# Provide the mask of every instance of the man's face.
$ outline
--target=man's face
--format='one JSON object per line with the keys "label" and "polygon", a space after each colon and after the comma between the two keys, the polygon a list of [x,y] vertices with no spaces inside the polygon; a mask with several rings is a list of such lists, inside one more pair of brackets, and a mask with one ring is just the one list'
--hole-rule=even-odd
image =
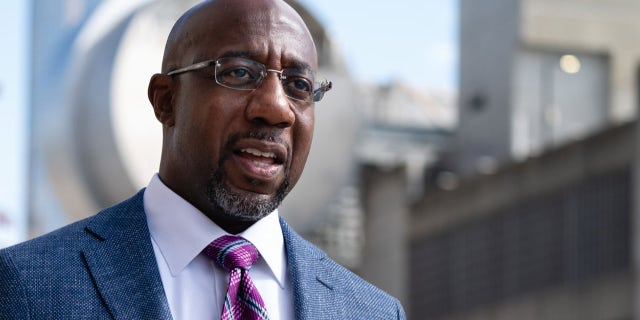
{"label": "man's face", "polygon": [[[213,74],[213,66],[199,70],[173,76],[174,125],[165,129],[165,141],[171,163],[166,173],[161,172],[161,178],[175,191],[213,219],[217,215],[244,221],[255,221],[274,210],[297,181],[303,170],[312,140],[314,117],[313,103],[305,103],[288,98],[276,73],[270,71],[259,87],[252,91],[233,90],[216,84]],[[233,11],[206,18],[202,14],[193,32],[194,45],[186,49],[178,63],[180,67],[207,60],[213,60],[225,57],[241,57],[251,59],[263,64],[269,69],[298,68],[304,66],[316,70],[316,55],[315,48],[306,28],[296,19],[279,11],[262,8],[244,8],[241,12]]]}

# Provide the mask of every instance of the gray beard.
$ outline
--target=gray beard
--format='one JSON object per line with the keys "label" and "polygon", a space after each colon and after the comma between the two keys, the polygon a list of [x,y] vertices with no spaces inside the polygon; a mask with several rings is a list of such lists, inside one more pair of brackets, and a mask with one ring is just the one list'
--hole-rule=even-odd
{"label": "gray beard", "polygon": [[239,221],[247,221],[254,222],[261,219],[278,208],[285,197],[288,191],[289,182],[288,173],[285,174],[285,180],[278,188],[274,196],[269,198],[265,198],[261,195],[253,195],[241,194],[229,190],[225,183],[226,179],[226,174],[220,165],[212,175],[208,183],[208,195],[209,201],[217,207],[221,213],[228,217],[233,218]]}

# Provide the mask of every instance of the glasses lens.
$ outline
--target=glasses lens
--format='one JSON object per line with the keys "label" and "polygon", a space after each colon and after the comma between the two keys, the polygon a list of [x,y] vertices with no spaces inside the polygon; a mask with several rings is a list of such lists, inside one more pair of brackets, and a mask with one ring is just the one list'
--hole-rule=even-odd
{"label": "glasses lens", "polygon": [[221,58],[216,61],[215,70],[215,79],[218,84],[227,88],[243,90],[252,90],[258,88],[268,72],[275,72],[280,78],[284,92],[289,98],[304,102],[320,101],[327,90],[331,89],[331,83],[325,81],[318,85],[314,85],[313,74],[303,69],[290,68],[286,68],[281,71],[271,70],[267,70],[263,64],[249,59],[237,57],[230,57],[228,58]]}
{"label": "glasses lens", "polygon": [[282,76],[282,82],[283,88],[287,96],[294,99],[302,101],[311,101],[313,93],[313,82],[311,76],[307,74],[296,69],[284,69]]}
{"label": "glasses lens", "polygon": [[215,71],[216,80],[219,84],[230,88],[239,89],[255,89],[260,83],[265,72],[265,67],[263,65],[251,60],[242,58],[222,58],[217,60]]}

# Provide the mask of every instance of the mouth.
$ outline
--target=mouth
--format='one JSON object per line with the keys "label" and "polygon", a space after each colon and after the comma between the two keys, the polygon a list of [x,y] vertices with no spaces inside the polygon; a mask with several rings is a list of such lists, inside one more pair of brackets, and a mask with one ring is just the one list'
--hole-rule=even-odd
{"label": "mouth", "polygon": [[276,153],[269,151],[264,151],[254,148],[244,148],[234,153],[237,155],[244,158],[250,159],[258,166],[263,167],[267,167],[271,165],[279,165],[283,164],[283,159],[277,156]]}
{"label": "mouth", "polygon": [[254,184],[258,183],[265,184],[271,183],[276,184],[284,175],[284,169],[287,158],[288,150],[283,144],[261,140],[251,139],[238,140],[233,149],[233,167],[239,171],[236,172],[250,180]]}

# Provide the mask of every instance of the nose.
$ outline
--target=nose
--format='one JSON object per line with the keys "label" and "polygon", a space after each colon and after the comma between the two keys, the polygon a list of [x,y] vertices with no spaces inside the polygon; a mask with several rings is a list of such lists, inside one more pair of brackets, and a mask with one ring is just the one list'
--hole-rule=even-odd
{"label": "nose", "polygon": [[[247,119],[252,122],[282,128],[291,127],[295,121],[295,117],[294,106],[286,95],[282,86],[279,74],[274,70],[268,70],[267,74],[259,87],[252,92],[247,106],[245,111]],[[273,73],[273,77],[268,75]]]}

